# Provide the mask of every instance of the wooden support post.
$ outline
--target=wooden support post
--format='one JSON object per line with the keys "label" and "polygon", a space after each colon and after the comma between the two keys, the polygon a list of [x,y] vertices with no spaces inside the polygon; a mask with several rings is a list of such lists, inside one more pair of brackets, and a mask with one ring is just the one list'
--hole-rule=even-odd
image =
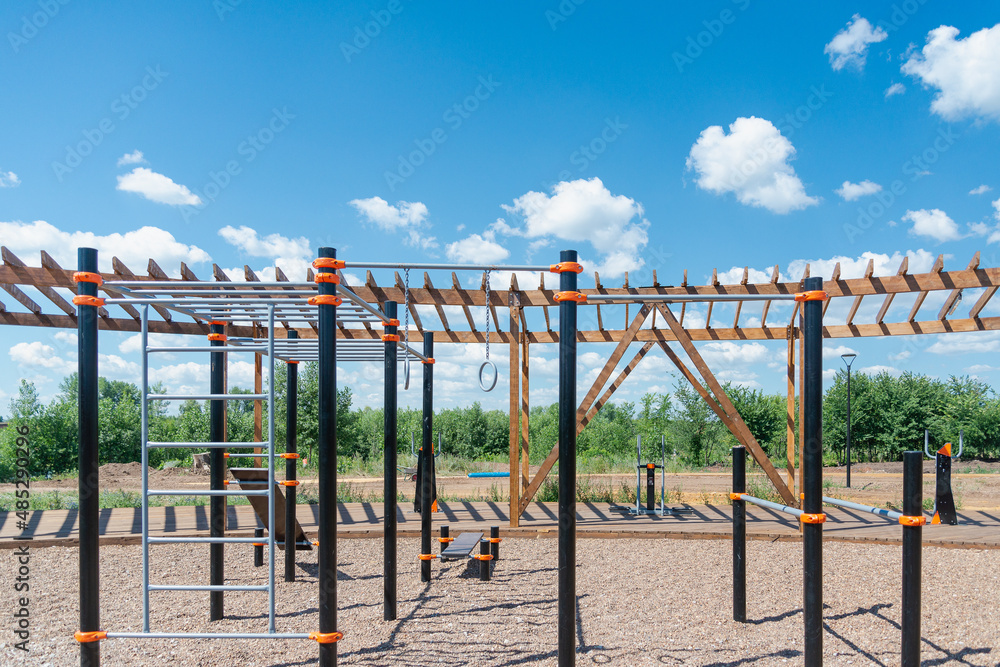
{"label": "wooden support post", "polygon": [[[799,484],[801,493],[802,476],[803,472],[803,411],[804,365],[803,361],[804,349],[804,342],[802,336],[802,329],[801,326],[795,330],[798,341],[798,362],[799,366],[798,370],[799,382],[799,421],[798,436],[799,440],[798,444],[799,466]],[[798,498],[796,498],[796,505],[801,506]],[[801,531],[801,522],[800,524],[800,533]]]}
{"label": "wooden support post", "polygon": [[796,331],[795,327],[789,327],[787,342],[787,426],[786,430],[787,442],[787,478],[789,488],[797,498],[796,489],[795,460],[795,398],[795,341]]}
{"label": "wooden support post", "polygon": [[526,488],[530,481],[529,470],[529,420],[530,416],[529,401],[529,343],[526,333],[521,333],[521,349],[520,360],[521,376],[520,380],[521,388],[520,415],[521,485]]}
{"label": "wooden support post", "polygon": [[[254,400],[254,442],[262,442],[262,418],[263,408],[261,400]],[[254,379],[254,392],[259,395],[263,392],[262,373],[262,353],[254,353],[255,372]],[[262,466],[262,460],[259,456],[253,459],[253,465],[258,468]],[[254,448],[254,454],[262,454],[262,448],[258,446]]]}
{"label": "wooden support post", "polygon": [[509,352],[509,460],[510,465],[509,476],[510,510],[509,519],[511,527],[518,527],[520,514],[518,502],[520,497],[520,480],[518,468],[518,444],[519,424],[518,419],[519,411],[518,406],[520,367],[518,338],[519,326],[519,300],[516,292],[512,290],[508,294],[510,335]]}

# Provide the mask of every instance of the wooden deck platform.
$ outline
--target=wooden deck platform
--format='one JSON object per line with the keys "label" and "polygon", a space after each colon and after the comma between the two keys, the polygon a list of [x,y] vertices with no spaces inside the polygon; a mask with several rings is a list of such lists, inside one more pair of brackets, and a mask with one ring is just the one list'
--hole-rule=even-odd
{"label": "wooden deck platform", "polygon": [[[664,517],[649,516],[633,517],[610,511],[608,504],[582,503],[577,506],[578,538],[615,538],[731,539],[730,506],[690,505],[690,514]],[[499,525],[504,537],[554,537],[558,530],[556,503],[531,503],[522,518],[520,528],[509,528],[506,505],[489,502],[439,502],[440,511],[434,515],[435,532],[440,524],[450,524],[453,535],[467,529],[483,530],[490,525]],[[77,543],[77,512],[73,510],[31,511],[26,531],[19,530],[15,513],[0,512],[0,549],[13,548],[20,542],[15,537],[31,535],[33,546],[70,546]],[[928,525],[922,534],[926,545],[965,548],[1000,548],[1000,512],[970,511],[959,513],[959,526]],[[824,527],[824,539],[900,544],[901,527],[874,515],[836,508],[827,508],[828,519]],[[209,523],[208,506],[150,507],[151,536],[207,536]],[[338,535],[343,538],[373,538],[382,536],[382,505],[367,503],[339,504]],[[751,539],[794,541],[800,538],[795,518],[757,506],[747,506],[747,533]],[[101,544],[138,544],[141,536],[141,510],[128,508],[101,510]],[[229,506],[227,535],[250,536],[259,524],[251,506]],[[401,505],[397,517],[400,537],[419,536],[420,516]],[[298,518],[309,537],[314,539],[318,520],[318,506],[308,505],[298,507]]]}

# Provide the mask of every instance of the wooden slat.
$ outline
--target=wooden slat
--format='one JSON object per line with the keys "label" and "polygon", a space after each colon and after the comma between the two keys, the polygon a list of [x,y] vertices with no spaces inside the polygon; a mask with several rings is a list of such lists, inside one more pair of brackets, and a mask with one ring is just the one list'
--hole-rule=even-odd
{"label": "wooden slat", "polygon": [[[890,306],[894,299],[895,294],[888,294],[885,299],[876,317],[876,324],[882,324]],[[906,275],[908,268],[908,256],[903,258],[897,273],[898,276]]]}
{"label": "wooden slat", "polygon": [[495,308],[496,300],[501,296],[491,289],[490,292],[490,302],[486,304],[486,283],[488,276],[488,272],[484,272],[481,284],[481,291],[483,292],[484,304],[488,310],[488,316],[492,316],[494,324],[493,331],[499,331],[500,327],[498,317]]}
{"label": "wooden slat", "polygon": [[786,503],[791,504],[797,502],[764,451],[756,441],[736,409],[679,323],[665,304],[658,304],[666,322],[675,335],[685,352],[707,384],[709,389],[714,395],[720,406],[729,417],[735,427],[734,434],[739,438],[742,433],[744,442],[751,454],[763,470]]}
{"label": "wooden slat", "polygon": [[[410,292],[409,313],[419,333],[423,334],[423,325],[416,310],[416,304],[412,297],[414,290],[410,288]],[[394,272],[396,287],[405,298],[398,300],[401,306],[405,303],[405,299],[406,286],[398,272]]]}
{"label": "wooden slat", "polygon": [[[962,289],[953,289],[946,299],[939,312],[937,319],[944,320],[952,308],[961,297],[962,293]],[[974,270],[978,267],[980,260],[980,253],[977,251],[967,267],[967,270]]]}
{"label": "wooden slat", "polygon": [[[705,328],[710,329],[711,327],[711,318],[714,306],[714,302],[708,302],[706,319]],[[711,285],[714,287],[718,287],[719,283],[717,275],[717,269],[713,268],[712,272]]]}
{"label": "wooden slat", "polygon": [[41,307],[19,288],[17,285],[9,283],[0,283],[0,287],[7,292],[18,302],[32,313],[36,315],[40,315],[42,311]]}
{"label": "wooden slat", "polygon": [[[913,322],[920,308],[928,294],[929,290],[922,290],[918,295],[912,307],[907,319],[908,322]],[[943,254],[939,254],[931,270],[931,274],[941,274],[944,266],[944,259]]]}
{"label": "wooden slat", "polygon": [[796,488],[795,463],[795,415],[794,411],[795,403],[795,330],[790,327],[787,348],[787,389],[786,412],[786,473],[788,487],[797,498]]}
{"label": "wooden slat", "polygon": [[[840,279],[841,273],[841,268],[840,261],[836,263],[829,282],[833,283],[837,283]],[[833,298],[829,298],[823,302],[823,311],[824,318]]]}
{"label": "wooden slat", "polygon": [[[738,301],[736,305],[733,327],[735,329],[739,329],[739,319],[743,303],[742,301]],[[748,272],[748,267],[745,267],[742,279],[740,284],[745,286],[748,282],[749,273]],[[655,310],[654,312],[654,318],[655,316]]]}
{"label": "wooden slat", "polygon": [[[765,301],[763,307],[761,319],[761,325],[762,327],[766,326],[766,320],[772,301]],[[771,284],[776,285],[779,277],[779,265],[776,264],[772,270]]]}
{"label": "wooden slat", "polygon": [[525,336],[521,336],[520,367],[520,443],[521,471],[520,469],[521,485],[527,488],[530,478],[529,464],[530,460],[529,434],[530,416],[529,381],[530,353],[528,340]]}
{"label": "wooden slat", "polygon": [[455,272],[451,272],[453,289],[459,292],[466,297],[461,305],[471,331],[476,333],[477,329],[469,307],[471,304],[471,299],[468,298],[466,290],[461,289],[459,281]]}
{"label": "wooden slat", "polygon": [[[139,279],[118,257],[112,256],[112,267],[116,277],[123,280],[134,281]],[[152,305],[153,309],[162,317],[164,321],[168,323],[172,322],[172,317],[171,312],[160,306]],[[149,325],[152,326],[152,321]]]}
{"label": "wooden slat", "polygon": [[[602,319],[601,306],[599,302],[596,306],[596,311],[598,327],[598,330],[603,330],[604,327]],[[596,270],[594,273],[595,291],[599,293],[602,291],[602,287],[599,274]]]}
{"label": "wooden slat", "polygon": [[994,287],[989,287],[983,292],[970,310],[969,315],[970,318],[978,318],[980,313],[989,301],[995,294],[998,288],[999,287],[993,286]]}
{"label": "wooden slat", "polygon": [[[810,277],[810,264],[806,264],[803,274],[803,276],[800,282],[796,283],[791,292],[794,293],[801,290],[806,278]],[[799,302],[795,302],[789,326],[793,326],[799,312]]]}
{"label": "wooden slat", "polygon": [[[853,302],[846,319],[846,324],[850,326],[861,304],[864,295],[858,295]],[[864,277],[869,280],[874,272],[874,260],[870,259],[865,271]]]}
{"label": "wooden slat", "polygon": [[[75,308],[51,287],[41,286],[36,288],[56,306],[65,313],[71,316],[75,316],[76,312]],[[0,253],[5,264],[15,269],[26,268],[24,262],[5,246],[0,246]],[[103,315],[107,316],[107,311],[101,307]]]}
{"label": "wooden slat", "polygon": [[[442,306],[436,300],[434,307],[443,327],[444,331],[449,332],[451,329],[445,313]],[[431,294],[435,293],[440,294],[440,290],[437,290],[433,285],[429,273],[425,271],[424,274],[424,286]]]}
{"label": "wooden slat", "polygon": [[[542,307],[545,324],[546,331],[552,332],[549,314],[549,309],[547,305]],[[539,272],[539,290],[544,291],[545,287],[544,280],[545,276],[545,272]]]}
{"label": "wooden slat", "polygon": [[[63,287],[73,292],[76,292],[76,287],[71,278],[73,272],[67,271],[60,266],[53,257],[43,250],[40,250],[40,257],[42,267],[51,274],[56,281],[63,280]],[[137,320],[139,320],[140,316],[137,310],[133,307],[127,304],[119,304],[123,309]],[[110,313],[105,307],[98,307],[98,315],[103,318],[110,318]],[[75,310],[69,302],[65,302],[70,310],[68,311],[70,315],[75,315]],[[59,299],[63,299],[58,293],[54,293]],[[39,288],[42,293],[47,295],[44,289]],[[67,312],[65,308],[62,309]]]}

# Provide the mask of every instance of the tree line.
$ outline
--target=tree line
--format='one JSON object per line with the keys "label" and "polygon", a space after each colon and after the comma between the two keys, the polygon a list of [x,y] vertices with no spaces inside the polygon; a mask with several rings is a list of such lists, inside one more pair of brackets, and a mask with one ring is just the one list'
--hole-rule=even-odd
{"label": "tree line", "polygon": [[[895,376],[883,373],[876,375],[852,374],[851,387],[852,461],[900,461],[904,451],[923,449],[924,429],[929,429],[933,450],[948,442],[957,443],[960,429],[964,432],[965,458],[1000,458],[1000,398],[986,382],[966,376],[942,380],[911,373]],[[696,390],[680,379],[670,394],[648,393],[637,402],[607,403],[578,437],[578,456],[623,465],[635,457],[636,435],[643,436],[644,461],[659,459],[661,436],[669,458],[687,466],[725,465],[736,440]],[[31,446],[30,474],[35,477],[74,471],[77,465],[78,380],[75,374],[63,379],[57,395],[45,405],[33,384],[23,379],[9,407],[9,426],[28,426]],[[506,411],[486,410],[477,402],[467,408],[441,408],[434,414],[434,435],[440,434],[445,454],[473,460],[505,460],[509,450],[510,425]],[[99,379],[99,443],[101,464],[140,461],[140,391],[133,383]],[[728,384],[724,388],[753,435],[774,461],[783,461],[787,451],[787,397]],[[371,408],[353,409],[351,388],[342,386],[337,395],[338,455],[345,459],[381,459],[383,444],[383,410]],[[150,441],[207,441],[209,410],[206,402],[187,401],[172,415],[163,401],[153,401],[148,408]],[[842,463],[845,457],[847,406],[846,376],[841,371],[824,394],[824,459],[827,464]],[[317,365],[311,363],[300,366],[297,431],[298,451],[315,466],[313,454],[318,435]],[[539,463],[557,443],[558,404],[532,407],[528,424],[531,462]],[[233,442],[254,440],[253,401],[232,400],[227,411],[227,439]],[[420,409],[400,409],[397,416],[399,452],[408,455],[412,435],[419,448],[422,418]],[[275,432],[278,452],[285,450],[286,369],[279,364],[275,379]],[[14,473],[16,428],[0,430],[0,480],[10,480]],[[180,457],[178,464],[190,463],[189,450],[151,449],[149,463],[156,468]],[[265,438],[269,428],[266,409],[262,419]],[[251,393],[235,387],[231,393]],[[155,384],[150,393],[163,392]],[[794,407],[796,433],[798,408]]]}

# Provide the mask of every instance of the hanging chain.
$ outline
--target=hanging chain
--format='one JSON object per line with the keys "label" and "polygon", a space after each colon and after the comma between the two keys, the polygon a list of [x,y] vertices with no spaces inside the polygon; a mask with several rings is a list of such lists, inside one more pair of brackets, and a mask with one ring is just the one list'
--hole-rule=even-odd
{"label": "hanging chain", "polygon": [[486,360],[489,361],[490,355],[490,272],[488,269],[485,273],[485,284],[486,306],[486,323],[485,327],[486,333]]}
{"label": "hanging chain", "polygon": [[404,353],[408,356],[409,354],[408,344],[409,340],[409,311],[408,307],[409,299],[409,291],[408,287],[409,281],[409,268],[404,269],[405,278],[404,291],[404,330],[405,344],[407,348]]}

